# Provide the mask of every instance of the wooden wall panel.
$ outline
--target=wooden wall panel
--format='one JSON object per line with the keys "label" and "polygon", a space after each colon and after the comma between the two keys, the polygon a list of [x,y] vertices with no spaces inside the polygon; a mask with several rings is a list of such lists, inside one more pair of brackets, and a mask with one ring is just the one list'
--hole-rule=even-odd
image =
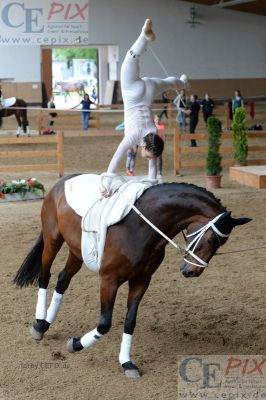
{"label": "wooden wall panel", "polygon": [[37,105],[41,104],[42,100],[42,94],[41,83],[39,82],[1,82],[1,84],[3,92],[3,96],[6,98],[11,97],[15,97],[24,99],[28,104],[32,104]]}

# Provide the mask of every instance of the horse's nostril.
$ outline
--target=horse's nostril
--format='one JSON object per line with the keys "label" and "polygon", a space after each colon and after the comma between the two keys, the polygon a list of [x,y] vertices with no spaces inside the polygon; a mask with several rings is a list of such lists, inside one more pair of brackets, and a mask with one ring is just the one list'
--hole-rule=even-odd
{"label": "horse's nostril", "polygon": [[192,270],[185,270],[181,272],[183,273],[183,275],[187,278],[196,276],[195,272]]}

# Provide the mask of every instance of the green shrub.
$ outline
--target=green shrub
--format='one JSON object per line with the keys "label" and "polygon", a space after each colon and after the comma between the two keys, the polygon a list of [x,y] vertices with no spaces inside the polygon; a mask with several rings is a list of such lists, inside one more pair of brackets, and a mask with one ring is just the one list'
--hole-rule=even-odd
{"label": "green shrub", "polygon": [[219,152],[219,150],[221,143],[221,133],[222,129],[221,122],[219,119],[213,117],[209,117],[207,121],[208,133],[208,152],[206,160],[206,172],[208,176],[215,176],[219,175],[222,170],[221,162],[222,158]]}
{"label": "green shrub", "polygon": [[245,108],[241,107],[235,110],[233,119],[232,130],[233,135],[234,155],[234,159],[238,164],[243,165],[247,165],[248,147],[248,141],[246,121],[246,112]]}

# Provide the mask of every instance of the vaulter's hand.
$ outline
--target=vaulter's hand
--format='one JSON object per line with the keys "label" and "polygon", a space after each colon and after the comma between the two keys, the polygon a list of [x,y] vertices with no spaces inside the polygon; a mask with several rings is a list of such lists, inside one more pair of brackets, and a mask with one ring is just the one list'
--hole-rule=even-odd
{"label": "vaulter's hand", "polygon": [[106,189],[105,187],[101,187],[100,190],[101,196],[105,198],[107,198],[111,196],[111,192]]}

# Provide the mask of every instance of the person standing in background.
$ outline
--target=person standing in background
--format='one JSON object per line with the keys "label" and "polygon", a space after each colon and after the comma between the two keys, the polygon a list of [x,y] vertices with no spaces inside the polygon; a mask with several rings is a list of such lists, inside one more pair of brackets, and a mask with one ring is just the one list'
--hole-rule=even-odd
{"label": "person standing in background", "polygon": [[234,113],[237,108],[244,107],[244,100],[241,94],[240,90],[236,90],[234,93],[234,98],[232,100],[232,111],[233,115]]}
{"label": "person standing in background", "polygon": [[210,116],[212,116],[213,112],[214,105],[214,101],[210,98],[208,93],[206,93],[204,98],[201,103],[202,110],[205,123],[207,124],[207,121]]}
{"label": "person standing in background", "polygon": [[[165,129],[165,125],[161,123],[161,119],[159,115],[156,115],[154,119],[155,125],[158,131],[158,134],[161,139],[165,142],[165,135],[160,131],[163,131]],[[158,157],[157,158],[157,169],[158,173],[157,174],[157,178],[162,175],[163,162],[162,155],[162,154]]]}
{"label": "person standing in background", "polygon": [[132,147],[127,151],[126,164],[126,172],[127,176],[135,176],[135,168],[136,158],[138,147],[138,145],[134,147]]}
{"label": "person standing in background", "polygon": [[92,89],[92,92],[91,97],[94,101],[96,104],[97,100],[97,94],[95,84]]}
{"label": "person standing in background", "polygon": [[[54,96],[51,96],[51,97],[48,103],[48,108],[51,109],[55,109]],[[57,113],[53,112],[49,114],[52,118],[53,118],[57,117]],[[49,126],[53,126],[54,125],[54,121],[52,120],[49,121]]]}
{"label": "person standing in background", "polygon": [[[196,94],[192,94],[190,98],[190,101],[189,108],[186,112],[190,119],[190,133],[193,134],[195,133],[195,130],[198,123],[198,117],[200,109],[200,105],[197,99],[198,99],[198,96]],[[196,140],[192,139],[191,142],[190,147],[196,147],[197,145]]]}
{"label": "person standing in background", "polygon": [[187,115],[185,111],[186,111],[187,106],[187,102],[186,97],[185,90],[181,90],[180,92],[174,100],[175,101],[173,101],[176,106],[177,110],[177,120],[178,126],[180,131],[185,131],[186,129],[186,119]]}
{"label": "person standing in background", "polygon": [[[163,110],[162,111],[159,115],[159,118],[162,119],[163,115],[168,119],[167,105],[165,105]],[[169,102],[169,99],[167,95],[167,92],[163,92],[162,95],[162,102],[166,104],[170,103]]]}
{"label": "person standing in background", "polygon": [[82,107],[81,115],[82,121],[82,126],[84,131],[88,130],[89,126],[89,122],[90,114],[91,104],[95,104],[92,100],[91,102],[89,95],[86,93],[85,92],[83,100],[76,106],[72,109],[76,108],[81,105]]}

